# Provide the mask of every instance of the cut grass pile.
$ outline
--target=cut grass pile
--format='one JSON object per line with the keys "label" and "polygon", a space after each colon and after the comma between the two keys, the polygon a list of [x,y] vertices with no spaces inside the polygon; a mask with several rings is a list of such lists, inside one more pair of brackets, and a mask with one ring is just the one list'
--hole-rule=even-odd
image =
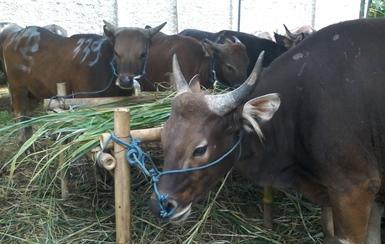
{"label": "cut grass pile", "polygon": [[[103,132],[113,130],[112,108],[84,109],[73,112],[43,115],[26,122],[14,124],[7,114],[0,118],[10,125],[0,128],[0,140],[3,146],[0,150],[0,206],[0,243],[114,243],[115,239],[114,221],[113,182],[111,174],[97,167],[85,157],[86,153],[97,144],[97,137]],[[151,187],[141,173],[134,169],[132,186],[133,230],[133,243],[319,243],[323,240],[319,223],[319,209],[298,197],[284,192],[276,192],[274,202],[274,231],[263,228],[261,195],[260,189],[234,172],[226,176],[226,183],[218,185],[205,200],[194,205],[192,215],[184,225],[175,225],[158,220],[151,214],[147,203],[151,193]],[[170,95],[165,93],[164,98],[156,102],[145,103],[138,105],[131,105],[131,129],[157,126],[163,123],[170,113]],[[60,200],[60,183],[58,177],[60,170],[66,170],[69,181],[70,197],[66,200]],[[33,136],[19,148],[14,137],[27,125],[31,125],[35,128]],[[157,143],[142,145],[157,161],[161,161],[162,154]],[[64,152],[66,162],[63,168],[58,168],[57,158],[60,152]]]}

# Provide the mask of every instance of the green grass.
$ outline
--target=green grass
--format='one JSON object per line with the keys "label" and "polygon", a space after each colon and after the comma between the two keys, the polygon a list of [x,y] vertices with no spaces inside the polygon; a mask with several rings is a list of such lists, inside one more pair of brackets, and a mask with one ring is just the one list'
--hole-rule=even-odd
{"label": "green grass", "polygon": [[10,113],[7,111],[0,111],[0,123],[1,127],[11,124],[13,121],[11,113]]}

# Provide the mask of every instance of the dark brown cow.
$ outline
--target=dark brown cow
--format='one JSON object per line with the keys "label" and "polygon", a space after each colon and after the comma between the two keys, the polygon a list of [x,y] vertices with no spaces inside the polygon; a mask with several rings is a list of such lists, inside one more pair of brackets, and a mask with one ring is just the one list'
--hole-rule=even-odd
{"label": "dark brown cow", "polygon": [[142,81],[142,86],[146,89],[156,90],[156,85],[152,82],[160,82],[169,81],[172,70],[172,56],[175,52],[181,58],[183,67],[183,72],[188,79],[192,78],[195,74],[199,74],[206,82],[201,85],[208,88],[212,87],[216,75],[217,80],[227,86],[235,86],[239,85],[239,80],[245,79],[247,75],[248,59],[245,47],[239,40],[235,39],[232,40],[228,39],[223,44],[219,44],[208,41],[200,42],[192,38],[178,35],[166,35],[162,33],[158,33],[153,39],[149,55],[147,73],[146,77],[147,81]]}
{"label": "dark brown cow", "polygon": [[[8,78],[13,112],[16,117],[21,117],[27,114],[32,99],[49,98],[56,95],[56,82],[66,82],[69,94],[73,93],[83,96],[91,97],[100,96],[122,96],[130,94],[122,89],[131,88],[135,79],[144,73],[147,55],[151,39],[166,23],[152,29],[129,28],[116,28],[106,22],[104,30],[107,37],[91,34],[80,34],[66,38],[55,34],[43,28],[37,27],[29,27],[9,35],[3,43],[3,53],[4,65]],[[115,62],[118,67],[114,68]],[[115,78],[117,87],[114,85]]]}
{"label": "dark brown cow", "polygon": [[188,86],[177,66],[175,70],[178,92],[172,103],[172,112],[162,131],[162,145],[164,150],[165,170],[188,169],[206,165],[225,154],[239,142],[241,146],[237,147],[217,164],[208,168],[186,173],[163,174],[157,188],[158,196],[165,196],[159,204],[158,198],[153,199],[152,209],[157,215],[162,206],[167,212],[170,220],[182,220],[187,218],[193,203],[225,174],[231,167],[235,166],[259,185],[271,184],[276,187],[290,188],[301,192],[308,198],[322,206],[325,238],[325,243],[381,244],[381,221],[385,192],[385,68],[385,49],[381,48],[385,40],[385,19],[363,19],[335,24],[318,31],[277,59],[259,78],[258,65],[244,84],[234,91],[219,95],[206,95],[200,91],[198,79],[192,80]]}
{"label": "dark brown cow", "polygon": [[222,43],[227,38],[232,37],[236,37],[245,45],[247,54],[249,58],[248,74],[250,74],[257,59],[258,55],[261,51],[265,51],[265,56],[263,66],[268,67],[270,63],[282,54],[287,51],[287,48],[270,40],[265,39],[246,33],[229,30],[223,30],[215,33],[209,32],[193,29],[185,29],[178,34],[182,35],[192,37],[198,40],[202,40],[207,39],[216,42]]}

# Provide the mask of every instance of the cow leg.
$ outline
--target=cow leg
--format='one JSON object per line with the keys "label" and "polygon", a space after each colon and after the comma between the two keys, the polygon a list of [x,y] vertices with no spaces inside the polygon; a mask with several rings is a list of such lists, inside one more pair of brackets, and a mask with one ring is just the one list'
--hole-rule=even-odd
{"label": "cow leg", "polygon": [[376,202],[374,202],[372,206],[370,216],[368,228],[368,231],[365,244],[381,244],[381,219],[383,214],[384,208],[383,204]]}
{"label": "cow leg", "polygon": [[329,206],[323,206],[322,209],[321,214],[321,218],[322,228],[324,235],[324,243],[332,243],[334,236],[334,226],[333,221],[332,208]]}
{"label": "cow leg", "polygon": [[[26,88],[22,87],[15,87],[17,88],[10,87],[11,103],[12,111],[15,118],[20,121],[24,121],[28,119],[26,117],[28,109],[28,93]],[[27,140],[32,134],[32,128],[30,127],[26,127],[18,139],[21,143]]]}
{"label": "cow leg", "polygon": [[352,190],[348,193],[344,192],[334,192],[336,191],[329,192],[330,201],[332,209],[334,228],[334,238],[335,243],[363,244],[366,239],[371,208],[375,197],[374,186],[369,186],[372,182],[362,185],[356,185],[352,186]]}

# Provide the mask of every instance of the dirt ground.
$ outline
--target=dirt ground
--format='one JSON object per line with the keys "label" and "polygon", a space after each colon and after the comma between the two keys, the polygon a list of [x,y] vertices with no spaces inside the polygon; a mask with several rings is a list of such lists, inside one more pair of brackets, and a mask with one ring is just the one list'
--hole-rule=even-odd
{"label": "dirt ground", "polygon": [[6,85],[0,85],[0,111],[10,111],[10,97],[8,91],[8,89]]}

